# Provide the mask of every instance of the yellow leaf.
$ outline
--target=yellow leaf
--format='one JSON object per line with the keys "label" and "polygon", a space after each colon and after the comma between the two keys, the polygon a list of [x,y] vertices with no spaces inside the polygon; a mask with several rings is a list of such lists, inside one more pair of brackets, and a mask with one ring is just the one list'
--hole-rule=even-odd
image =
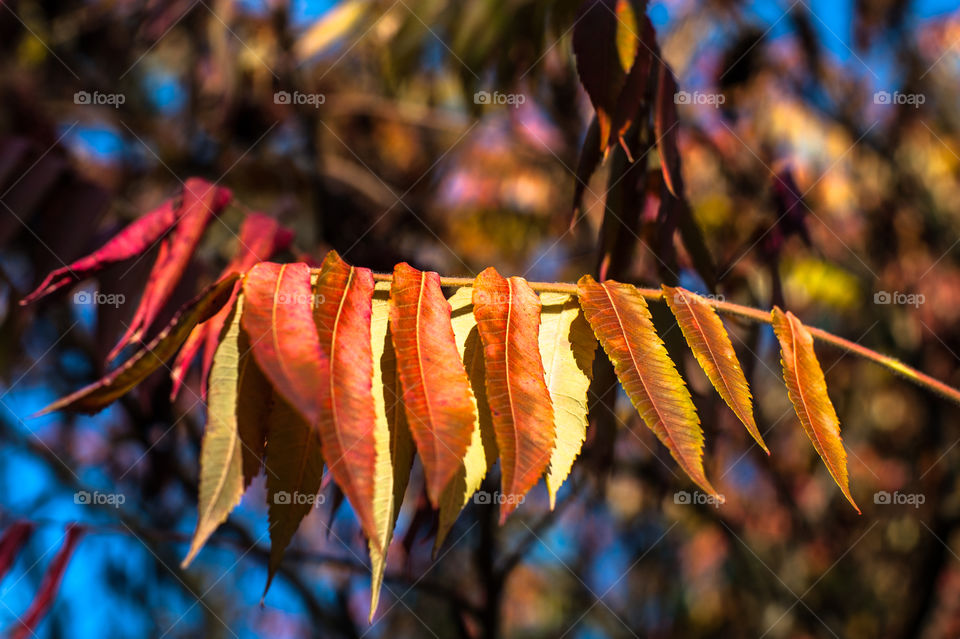
{"label": "yellow leaf", "polygon": [[544,366],[546,383],[553,403],[556,433],[555,444],[546,478],[551,510],[555,505],[557,492],[569,474],[575,459],[579,454],[586,437],[588,404],[587,393],[592,377],[592,369],[597,341],[583,315],[576,296],[556,293],[542,293],[540,297],[542,305],[539,346]]}
{"label": "yellow leaf", "polygon": [[769,451],[760,434],[754,418],[750,390],[730,339],[722,321],[714,309],[699,296],[680,287],[675,288],[663,285],[664,299],[676,318],[683,335],[698,362],[719,394],[741,421],[758,444],[769,454]]}
{"label": "yellow leaf", "polygon": [[389,325],[389,282],[377,282],[372,302],[371,331],[373,362],[373,383],[376,421],[374,427],[376,457],[374,479],[374,519],[379,537],[368,541],[372,570],[370,616],[371,621],[376,610],[387,561],[387,554],[408,482],[414,451],[412,440],[405,418]]}
{"label": "yellow leaf", "polygon": [[802,426],[841,491],[855,509],[860,512],[849,491],[846,453],[840,435],[839,419],[828,395],[825,378],[813,348],[813,339],[809,332],[793,314],[775,307],[772,311],[772,323],[781,347],[781,362],[789,397],[794,406]]}
{"label": "yellow leaf", "polygon": [[191,546],[181,566],[187,567],[210,536],[240,501],[244,491],[259,468],[263,447],[262,419],[270,401],[271,389],[257,369],[240,325],[244,299],[240,293],[226,323],[226,330],[215,353],[209,379],[209,390],[207,406],[207,420],[201,448],[198,520]]}
{"label": "yellow leaf", "polygon": [[461,467],[441,495],[439,507],[439,523],[434,549],[434,554],[440,548],[459,514],[479,488],[486,474],[498,456],[490,413],[486,400],[484,377],[483,351],[472,310],[472,287],[461,287],[448,300],[451,306],[451,320],[458,349],[469,378],[472,390],[472,398],[476,405],[479,418],[475,423],[470,442]]}

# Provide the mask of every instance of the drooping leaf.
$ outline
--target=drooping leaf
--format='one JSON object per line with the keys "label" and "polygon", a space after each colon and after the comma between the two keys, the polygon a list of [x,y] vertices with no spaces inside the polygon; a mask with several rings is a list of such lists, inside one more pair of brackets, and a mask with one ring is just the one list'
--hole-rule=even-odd
{"label": "drooping leaf", "polygon": [[74,523],[67,526],[65,540],[47,568],[33,601],[28,609],[17,621],[9,631],[8,635],[12,639],[25,639],[36,636],[35,630],[52,605],[70,559],[83,534],[83,529]]}
{"label": "drooping leaf", "polygon": [[664,299],[676,318],[682,332],[696,359],[719,394],[740,420],[757,443],[769,454],[769,450],[763,441],[754,419],[750,389],[726,329],[716,311],[699,296],[682,288],[663,285]]}
{"label": "drooping leaf", "polygon": [[540,300],[523,278],[504,279],[492,266],[477,276],[473,293],[474,313],[484,350],[486,396],[491,410],[495,434],[502,467],[501,523],[519,505],[547,467],[553,450],[555,435],[553,406],[545,381],[544,370],[539,351]]}
{"label": "drooping leaf", "polygon": [[154,264],[144,291],[131,323],[107,358],[114,359],[127,344],[138,342],[151,327],[179,281],[201,238],[203,233],[211,219],[225,208],[232,196],[230,191],[197,178],[190,178],[184,184],[182,211],[172,232],[162,240],[157,260]]}
{"label": "drooping leaf", "polygon": [[264,447],[264,431],[271,404],[271,388],[259,372],[249,350],[250,346],[241,326],[244,298],[239,295],[228,319],[227,328],[216,352],[210,378],[210,393],[207,405],[207,421],[201,447],[198,507],[198,520],[192,543],[182,566],[187,567],[210,536],[240,501],[246,488],[259,469]]}
{"label": "drooping leaf", "polygon": [[264,597],[281,563],[284,552],[302,520],[318,502],[317,497],[322,481],[324,461],[320,438],[315,426],[305,421],[301,413],[282,398],[277,397],[267,420],[267,440],[265,462],[269,528],[271,543],[267,582],[264,591]]}
{"label": "drooping leaf", "polygon": [[324,260],[315,288],[317,302],[314,308],[314,320],[321,350],[324,355],[325,369],[319,377],[319,428],[327,466],[356,513],[367,538],[379,542],[373,511],[375,459],[375,413],[372,385],[373,370],[370,327],[374,281],[370,269],[352,267],[345,263],[334,250]]}
{"label": "drooping leaf", "polygon": [[451,320],[458,352],[470,380],[472,401],[476,404],[478,419],[473,426],[470,443],[453,478],[448,484],[440,498],[438,520],[438,527],[433,551],[435,555],[442,545],[459,514],[479,488],[486,474],[496,461],[498,454],[490,409],[486,399],[484,372],[483,349],[473,312],[472,287],[461,287],[447,300],[451,307]]}
{"label": "drooping leaf", "polygon": [[557,492],[569,474],[575,459],[579,454],[586,437],[588,404],[587,392],[592,378],[593,362],[597,341],[583,315],[577,297],[558,293],[540,293],[542,307],[539,340],[539,347],[545,373],[545,381],[551,397],[555,419],[556,439],[546,479],[551,509],[555,506]]}
{"label": "drooping leaf", "polygon": [[674,458],[694,482],[711,495],[717,494],[705,475],[702,460],[704,439],[699,420],[689,392],[655,329],[645,300],[633,286],[609,280],[598,284],[590,275],[585,275],[578,282],[579,298],[586,318],[614,366],[618,379],[646,424],[669,450]]}
{"label": "drooping leaf", "polygon": [[12,523],[4,532],[2,537],[0,537],[0,580],[2,580],[12,566],[19,553],[29,540],[33,532],[34,528],[33,523],[25,520]]}
{"label": "drooping leaf", "polygon": [[825,378],[814,350],[812,335],[793,314],[775,307],[772,311],[772,323],[781,348],[781,363],[789,397],[793,404],[802,426],[834,480],[853,507],[860,512],[849,491],[846,453],[841,439],[839,420],[828,394]]}
{"label": "drooping leaf", "polygon": [[[293,238],[292,232],[279,224],[275,219],[261,213],[253,212],[247,216],[241,226],[238,242],[237,252],[224,269],[220,277],[231,272],[244,273],[260,261],[268,260],[276,254],[288,248]],[[201,373],[201,398],[206,399],[207,383],[219,337],[233,304],[227,304],[221,311],[202,324],[194,328],[178,355],[171,372],[172,385],[171,400],[175,399],[186,375],[187,370],[202,346],[204,350]],[[235,296],[239,287],[235,287]]]}
{"label": "drooping leaf", "polygon": [[309,266],[303,263],[285,264],[262,262],[250,269],[243,281],[245,304],[241,325],[249,337],[257,364],[271,383],[276,392],[299,411],[308,424],[317,425],[319,418],[319,389],[327,368],[325,355],[321,350],[313,319],[313,293]]}
{"label": "drooping leaf", "polygon": [[639,22],[636,26],[637,46],[621,91],[617,99],[613,115],[609,139],[606,143],[608,147],[619,141],[629,157],[629,151],[624,136],[641,115],[649,112],[641,108],[646,100],[651,71],[659,50],[657,44],[653,25],[645,13],[637,16]]}
{"label": "drooping leaf", "polygon": [[436,272],[422,272],[402,262],[394,270],[390,306],[390,326],[396,353],[397,370],[403,391],[403,402],[411,432],[424,468],[428,497],[436,508],[442,492],[457,470],[469,444],[476,418],[476,407],[471,395],[468,377],[458,353],[450,318],[451,307],[441,291],[439,276]]}
{"label": "drooping leaf", "polygon": [[194,327],[220,310],[228,300],[239,276],[233,273],[208,287],[179,311],[156,337],[124,363],[100,380],[68,396],[58,400],[42,410],[38,416],[57,410],[67,410],[94,414],[130,390],[172,357]]}
{"label": "drooping leaf", "polygon": [[175,207],[173,201],[168,200],[152,211],[134,221],[94,252],[67,265],[50,272],[36,289],[20,301],[21,306],[37,300],[73,282],[80,281],[110,265],[135,257],[146,251],[176,223],[182,208]]}
{"label": "drooping leaf", "polygon": [[371,322],[371,338],[373,361],[373,388],[376,419],[375,425],[376,461],[374,479],[374,518],[377,526],[378,541],[368,541],[372,569],[370,617],[371,621],[376,610],[387,562],[387,555],[408,482],[413,459],[414,447],[403,409],[400,384],[396,369],[396,360],[389,326],[390,282],[377,282],[373,298]]}
{"label": "drooping leaf", "polygon": [[657,90],[655,101],[654,130],[658,151],[660,155],[661,169],[665,183],[670,193],[679,199],[683,199],[683,187],[678,146],[678,124],[679,120],[675,98],[678,89],[676,81],[672,71],[662,60],[659,64]]}
{"label": "drooping leaf", "polygon": [[573,30],[573,46],[579,78],[596,111],[599,133],[599,147],[606,150],[612,137],[612,121],[627,78],[627,72],[634,66],[638,51],[642,48],[639,38],[641,20],[645,13],[645,3],[638,0],[585,0],[578,13]]}

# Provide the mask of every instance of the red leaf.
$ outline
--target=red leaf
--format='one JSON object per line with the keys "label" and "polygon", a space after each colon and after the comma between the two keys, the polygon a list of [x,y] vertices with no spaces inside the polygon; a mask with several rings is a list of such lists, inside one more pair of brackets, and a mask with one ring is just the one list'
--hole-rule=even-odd
{"label": "red leaf", "polygon": [[0,539],[0,580],[4,577],[14,562],[19,552],[28,541],[33,531],[34,527],[32,523],[28,521],[17,521],[10,525]]}
{"label": "red leaf", "polygon": [[317,303],[314,309],[314,319],[326,370],[315,380],[320,380],[319,397],[319,427],[324,457],[328,468],[355,510],[369,540],[378,539],[373,509],[375,460],[374,405],[372,390],[373,365],[371,343],[371,319],[374,282],[370,269],[348,266],[334,250],[324,260],[316,287]]}
{"label": "red leaf", "polygon": [[10,632],[11,639],[25,639],[29,637],[35,637],[35,630],[51,606],[64,574],[69,561],[83,533],[83,529],[79,525],[71,524],[67,528],[66,539],[51,562],[45,574],[35,597],[29,608]]}
{"label": "red leaf", "polygon": [[444,489],[461,465],[471,440],[474,422],[477,418],[471,396],[470,384],[458,351],[451,322],[451,308],[441,291],[439,275],[434,272],[422,272],[402,262],[395,267],[390,302],[390,324],[407,420],[425,470],[428,495],[435,508]]}
{"label": "red leaf", "polygon": [[555,439],[554,413],[539,349],[540,300],[523,278],[504,279],[494,268],[487,268],[476,279],[473,295],[474,313],[484,350],[487,399],[492,415],[496,442],[500,452],[502,469],[501,524],[518,505],[544,472],[549,462]]}
{"label": "red leaf", "polygon": [[318,385],[327,366],[326,357],[321,351],[313,319],[311,278],[309,266],[301,263],[279,265],[275,263],[261,262],[249,270],[243,281],[245,300],[241,323],[249,337],[256,361],[277,392],[312,425],[318,424]]}
{"label": "red leaf", "polygon": [[[644,103],[647,93],[651,71],[658,49],[653,25],[647,16],[643,14],[642,19],[640,38],[636,56],[624,82],[622,90],[616,101],[610,133],[610,138],[606,143],[608,147],[619,141],[629,157],[629,151],[623,137],[639,116],[641,107]],[[650,112],[644,109],[645,115]]]}
{"label": "red leaf", "polygon": [[169,298],[194,252],[209,222],[225,208],[231,197],[230,191],[197,178],[190,178],[184,186],[182,210],[173,232],[162,240],[158,257],[151,271],[147,285],[131,323],[117,344],[108,356],[109,360],[115,358],[126,345],[140,340],[153,323]]}
{"label": "red leaf", "polygon": [[[293,238],[292,232],[279,224],[275,219],[261,213],[254,212],[247,216],[241,226],[237,253],[223,270],[220,277],[232,272],[244,273],[259,262],[268,260],[276,254],[288,248]],[[189,367],[199,350],[204,347],[201,375],[201,397],[206,400],[207,380],[221,331],[229,315],[238,290],[236,287],[228,304],[209,320],[194,328],[178,355],[171,372],[172,383],[171,402],[175,399],[183,382]]]}
{"label": "red leaf", "polygon": [[673,73],[666,64],[661,61],[659,68],[654,124],[655,134],[658,150],[660,154],[661,168],[666,186],[675,197],[682,199],[683,187],[678,146],[678,114],[675,98],[678,88]]}
{"label": "red leaf", "polygon": [[605,148],[610,136],[612,115],[616,108],[617,100],[624,82],[625,74],[620,62],[617,47],[617,33],[618,23],[616,12],[618,0],[586,0],[577,15],[572,38],[577,70],[581,82],[595,109],[598,121],[601,148]]}
{"label": "red leaf", "polygon": [[94,253],[79,259],[72,263],[49,273],[35,290],[20,301],[21,306],[37,300],[73,282],[82,280],[112,264],[129,259],[146,251],[166,232],[176,223],[180,211],[174,206],[172,201],[166,201],[154,210],[131,223]]}

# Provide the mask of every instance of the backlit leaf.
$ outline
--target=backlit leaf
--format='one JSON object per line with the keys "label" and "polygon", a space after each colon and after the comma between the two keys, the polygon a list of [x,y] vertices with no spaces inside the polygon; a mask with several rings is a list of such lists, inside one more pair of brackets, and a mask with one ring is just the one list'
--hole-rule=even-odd
{"label": "backlit leaf", "polygon": [[228,318],[227,329],[216,352],[210,378],[210,393],[207,403],[207,419],[201,448],[197,527],[188,553],[182,564],[186,568],[209,537],[240,501],[245,489],[258,471],[263,453],[266,421],[271,405],[271,388],[258,370],[241,324],[244,300],[240,294]]}
{"label": "backlit leaf", "polygon": [[390,326],[396,353],[397,370],[403,391],[403,402],[411,432],[424,468],[428,495],[435,508],[442,492],[457,470],[469,444],[476,416],[476,407],[470,396],[469,380],[458,353],[450,318],[451,309],[441,290],[437,272],[420,272],[404,263],[395,266],[390,303]]}
{"label": "backlit leaf", "polygon": [[304,263],[284,264],[262,262],[250,269],[243,281],[245,306],[241,324],[249,337],[256,361],[279,395],[299,411],[308,424],[318,424],[319,387],[326,371],[326,358],[321,350],[313,319],[313,292],[310,282],[310,268]]}
{"label": "backlit leaf", "polygon": [[580,302],[587,320],[611,361],[622,386],[646,424],[670,451],[673,457],[695,483],[714,496],[716,492],[705,476],[702,461],[704,437],[690,394],[655,329],[645,300],[633,286],[609,280],[598,284],[590,275],[585,275],[578,282]]}
{"label": "backlit leaf", "polygon": [[579,454],[586,437],[588,402],[587,393],[592,377],[593,362],[597,341],[583,315],[576,296],[554,293],[540,293],[540,300],[542,304],[539,345],[545,373],[545,381],[552,400],[555,418],[556,440],[546,479],[551,509],[555,506],[557,492],[567,477],[575,459]]}
{"label": "backlit leaf", "polygon": [[123,364],[100,380],[76,392],[53,403],[41,411],[38,415],[58,410],[67,410],[94,414],[125,394],[172,357],[194,327],[214,314],[226,303],[239,276],[231,274],[208,287],[178,312],[158,335]]}
{"label": "backlit leaf", "polygon": [[451,307],[451,320],[458,352],[470,380],[472,401],[476,404],[478,419],[473,425],[470,443],[453,478],[449,483],[440,498],[438,521],[438,529],[434,546],[434,555],[439,550],[460,513],[480,487],[483,479],[496,461],[498,454],[490,409],[487,403],[484,376],[483,350],[473,313],[472,287],[461,287],[447,300]]}
{"label": "backlit leaf", "polygon": [[809,332],[793,314],[774,307],[772,314],[772,323],[780,345],[784,378],[790,399],[793,404],[802,426],[841,491],[855,509],[860,512],[849,491],[846,453],[841,439],[839,420],[827,392],[826,381],[813,347],[813,339]]}
{"label": "backlit leaf", "polygon": [[768,450],[759,432],[753,415],[752,398],[749,387],[730,339],[722,321],[714,309],[699,296],[680,287],[675,288],[663,285],[664,299],[675,316],[683,334],[696,359],[719,394],[741,421],[758,444],[769,454]]}
{"label": "backlit leaf", "polygon": [[373,512],[379,539],[368,541],[372,569],[370,619],[376,610],[387,561],[387,555],[408,482],[413,459],[414,447],[404,413],[393,345],[389,327],[390,282],[377,282],[373,298],[371,322],[371,340],[373,360],[373,389],[376,420],[375,424],[376,460],[374,482]]}
{"label": "backlit leaf", "polygon": [[547,467],[554,447],[555,432],[553,408],[539,351],[540,300],[523,278],[515,277],[506,280],[491,266],[477,276],[473,293],[474,313],[484,350],[485,382],[501,464],[502,489],[500,515],[501,523],[519,505]]}
{"label": "backlit leaf", "polygon": [[334,250],[324,260],[315,288],[317,302],[314,308],[314,319],[325,369],[314,381],[319,380],[319,424],[325,459],[329,470],[357,514],[367,538],[379,542],[373,511],[375,460],[375,414],[372,384],[371,316],[374,281],[370,269],[348,266]]}

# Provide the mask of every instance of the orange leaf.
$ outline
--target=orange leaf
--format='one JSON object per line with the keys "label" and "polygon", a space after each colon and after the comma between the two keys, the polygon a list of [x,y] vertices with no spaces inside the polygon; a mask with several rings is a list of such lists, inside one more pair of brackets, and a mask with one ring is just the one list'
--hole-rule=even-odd
{"label": "orange leaf", "polygon": [[308,424],[315,426],[318,422],[318,386],[326,367],[326,358],[321,350],[313,320],[312,307],[313,293],[310,281],[310,268],[304,263],[280,264],[264,262],[253,267],[242,281],[245,301],[241,323],[249,338],[256,362],[279,394],[301,414]]}
{"label": "orange leaf", "polygon": [[540,300],[523,278],[505,279],[492,267],[483,271],[476,279],[473,294],[474,313],[484,350],[487,400],[492,413],[495,437],[501,458],[502,488],[500,516],[501,523],[516,508],[546,469],[554,446],[555,432],[553,405],[545,380],[545,374],[539,351]]}
{"label": "orange leaf", "polygon": [[702,461],[704,438],[691,396],[654,327],[647,304],[635,287],[610,280],[598,284],[590,275],[585,275],[578,282],[580,301],[586,317],[609,358],[624,389],[646,424],[669,450],[674,458],[692,480],[708,493],[717,494],[705,475]]}
{"label": "orange leaf", "polygon": [[696,359],[719,394],[741,421],[758,444],[769,454],[768,450],[758,430],[753,414],[751,393],[733,346],[722,321],[714,309],[699,296],[682,288],[663,285],[664,298],[677,320],[682,332]]}
{"label": "orange leaf", "polygon": [[477,418],[467,374],[458,352],[451,321],[451,308],[441,291],[439,276],[436,272],[422,272],[402,262],[395,267],[390,302],[390,323],[407,420],[425,471],[428,496],[436,509],[442,492],[459,468],[471,439],[474,423]]}
{"label": "orange leaf", "polygon": [[373,368],[371,342],[371,319],[374,282],[370,269],[352,267],[345,263],[334,250],[329,252],[323,263],[316,286],[317,303],[314,309],[314,320],[321,350],[324,355],[324,372],[314,380],[320,380],[319,428],[324,455],[328,468],[356,512],[368,539],[379,540],[373,511],[375,459],[375,413],[372,385]]}
{"label": "orange leaf", "polygon": [[781,347],[781,359],[784,377],[790,399],[794,406],[802,426],[835,481],[851,505],[860,512],[849,491],[846,453],[840,435],[839,419],[828,395],[825,378],[815,353],[811,335],[796,316],[789,312],[785,313],[775,306],[772,312],[772,323]]}

